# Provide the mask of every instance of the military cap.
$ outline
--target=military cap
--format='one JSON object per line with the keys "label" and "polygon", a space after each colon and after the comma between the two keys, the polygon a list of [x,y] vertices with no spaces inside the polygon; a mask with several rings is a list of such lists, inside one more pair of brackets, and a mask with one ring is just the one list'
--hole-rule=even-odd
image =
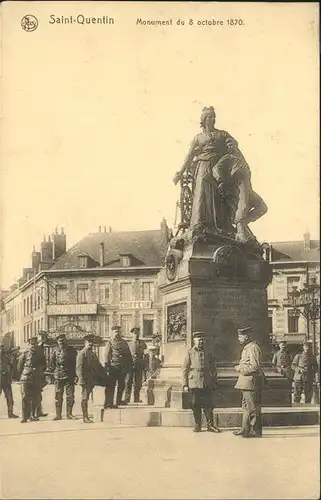
{"label": "military cap", "polygon": [[132,333],[140,332],[140,328],[138,327],[134,327],[129,331]]}
{"label": "military cap", "polygon": [[245,326],[247,327],[239,328],[237,329],[237,333],[241,335],[246,335],[250,333],[251,329],[251,327],[249,326]]}
{"label": "military cap", "polygon": [[277,343],[280,344],[287,344],[287,341],[283,338],[284,339],[279,339]]}
{"label": "military cap", "polygon": [[114,326],[110,329],[113,331],[117,331],[121,330],[121,327],[118,325]]}
{"label": "military cap", "polygon": [[86,340],[92,342],[94,342],[95,339],[94,335],[90,334],[88,334],[83,337],[85,341]]}
{"label": "military cap", "polygon": [[66,340],[66,335],[63,333],[59,334],[56,338],[58,340]]}
{"label": "military cap", "polygon": [[204,339],[205,335],[205,332],[201,331],[195,331],[197,332],[193,332],[192,337],[193,335],[193,339],[198,338]]}
{"label": "military cap", "polygon": [[313,343],[312,340],[308,339],[303,342],[303,347],[304,345],[311,346],[312,346]]}

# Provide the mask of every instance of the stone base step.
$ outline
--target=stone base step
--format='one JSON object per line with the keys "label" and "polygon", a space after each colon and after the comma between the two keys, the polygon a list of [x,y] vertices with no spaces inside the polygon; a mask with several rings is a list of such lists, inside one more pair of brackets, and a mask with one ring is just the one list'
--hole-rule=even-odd
{"label": "stone base step", "polygon": [[[142,405],[130,405],[123,408],[105,410],[100,406],[94,407],[94,418],[95,422],[102,422],[108,425],[132,425],[144,427],[146,426],[183,427],[190,427],[194,426],[193,414],[191,410],[167,408],[153,407]],[[308,407],[275,407],[271,408],[265,407],[262,408],[263,426],[288,426],[317,425],[320,421],[320,411],[319,407],[310,406]],[[242,412],[241,408],[219,408],[214,410],[214,424],[221,428],[227,428],[240,427],[242,418]]]}

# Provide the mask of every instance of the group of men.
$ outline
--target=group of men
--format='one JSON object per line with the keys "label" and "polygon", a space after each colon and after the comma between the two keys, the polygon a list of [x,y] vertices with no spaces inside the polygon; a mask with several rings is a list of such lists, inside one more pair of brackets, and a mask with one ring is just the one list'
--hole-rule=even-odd
{"label": "group of men", "polygon": [[[72,413],[75,400],[75,383],[81,385],[81,405],[84,423],[92,422],[88,414],[88,401],[95,385],[105,386],[105,408],[116,408],[120,405],[126,405],[130,402],[132,390],[134,394],[134,402],[141,402],[140,395],[144,375],[157,366],[157,361],[154,355],[150,353],[144,340],[139,339],[140,330],[136,327],[131,330],[134,339],[127,343],[121,336],[120,326],[113,326],[111,337],[106,344],[104,361],[102,365],[93,349],[95,338],[92,334],[84,336],[85,346],[77,353],[76,348],[69,346],[65,334],[57,335],[57,345],[53,350],[48,364],[45,356],[43,339],[36,337],[29,338],[28,347],[19,357],[16,369],[21,386],[22,417],[21,424],[30,421],[38,421],[39,417],[46,416],[42,409],[42,391],[46,384],[48,377],[53,377],[55,386],[55,415],[54,420],[62,420],[63,395],[66,394],[66,419],[75,419]],[[13,411],[14,402],[11,385],[12,381],[13,363],[9,352],[1,345],[1,387],[7,400],[8,418],[18,418]],[[116,385],[117,389],[116,402],[114,396]]]}
{"label": "group of men", "polygon": [[308,340],[303,343],[303,350],[294,356],[293,361],[290,354],[287,350],[287,344],[285,340],[279,340],[279,350],[273,355],[272,364],[278,372],[293,382],[294,400],[295,403],[300,403],[302,395],[303,393],[305,403],[311,403],[313,392],[313,383],[319,383],[320,372],[319,374],[319,363],[317,358],[312,351],[312,341]]}
{"label": "group of men", "polygon": [[[243,415],[241,428],[233,433],[244,438],[262,437],[262,391],[267,383],[262,366],[262,353],[260,347],[252,338],[252,331],[250,327],[237,329],[239,343],[243,346],[240,362],[234,367],[238,375],[235,388],[241,391]],[[201,432],[201,413],[203,409],[207,424],[207,431],[219,433],[220,429],[213,424],[213,397],[217,384],[217,374],[215,360],[212,353],[204,349],[205,332],[195,332],[193,335],[194,345],[187,353],[183,366],[183,391],[190,393],[190,399],[195,423],[194,432]],[[292,369],[294,373],[293,379],[294,383],[294,402],[300,402],[303,391],[306,404],[311,402],[313,390],[313,381],[320,382],[320,367],[316,357],[312,352],[310,340],[304,343],[302,352],[296,355],[292,361],[286,350],[286,343],[282,340],[279,351],[273,357],[272,363],[283,376],[292,378]]]}

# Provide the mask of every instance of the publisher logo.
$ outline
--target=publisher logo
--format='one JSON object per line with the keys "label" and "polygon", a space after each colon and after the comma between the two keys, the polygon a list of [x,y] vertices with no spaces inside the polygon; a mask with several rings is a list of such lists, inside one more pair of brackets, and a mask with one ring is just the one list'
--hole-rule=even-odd
{"label": "publisher logo", "polygon": [[21,26],[25,31],[30,32],[34,31],[37,29],[38,25],[38,21],[36,17],[32,15],[26,15],[22,18],[21,22]]}

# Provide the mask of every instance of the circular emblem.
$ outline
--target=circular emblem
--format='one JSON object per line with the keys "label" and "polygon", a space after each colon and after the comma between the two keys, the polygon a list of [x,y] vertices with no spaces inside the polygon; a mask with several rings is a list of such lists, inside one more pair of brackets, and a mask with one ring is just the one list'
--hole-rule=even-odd
{"label": "circular emblem", "polygon": [[31,15],[26,15],[22,18],[21,22],[21,26],[25,31],[30,32],[34,31],[37,29],[38,25],[38,20],[35,16]]}
{"label": "circular emblem", "polygon": [[175,280],[176,275],[178,266],[177,259],[174,253],[169,253],[166,258],[166,274],[169,281],[171,281]]}

